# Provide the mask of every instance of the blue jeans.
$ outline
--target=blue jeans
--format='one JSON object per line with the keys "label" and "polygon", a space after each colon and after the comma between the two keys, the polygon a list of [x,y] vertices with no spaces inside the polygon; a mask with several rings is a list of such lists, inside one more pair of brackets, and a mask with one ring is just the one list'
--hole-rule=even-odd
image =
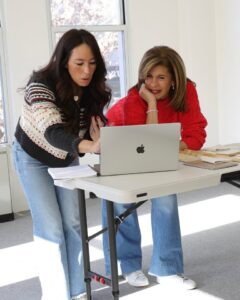
{"label": "blue jeans", "polygon": [[[151,261],[150,263],[149,274],[159,276],[165,276],[183,273],[183,257],[178,210],[177,199],[176,195],[171,195],[167,196],[161,197],[151,199],[151,221],[152,227],[153,249]],[[142,268],[141,235],[136,211],[133,211],[120,225],[117,232],[116,239],[117,253],[118,261],[120,265],[122,274],[127,274],[138,270]],[[108,237],[107,233],[104,233],[103,238],[103,245],[105,261],[106,274],[110,274],[110,262]],[[116,217],[123,212],[133,204],[118,204],[114,203],[114,212]],[[107,226],[106,200],[103,200],[102,205],[102,217],[103,227]]]}
{"label": "blue jeans", "polygon": [[31,211],[35,249],[36,259],[39,266],[39,275],[42,289],[43,299],[50,300],[48,299],[68,300],[77,296],[85,291],[82,257],[82,248],[80,232],[79,209],[78,194],[76,190],[70,190],[55,186],[53,180],[48,172],[48,167],[30,156],[25,152],[16,140],[12,147],[14,164]]}

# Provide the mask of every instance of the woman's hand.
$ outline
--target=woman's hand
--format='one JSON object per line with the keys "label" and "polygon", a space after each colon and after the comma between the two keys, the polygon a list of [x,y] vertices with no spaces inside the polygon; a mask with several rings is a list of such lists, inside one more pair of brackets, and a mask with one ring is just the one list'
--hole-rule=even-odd
{"label": "woman's hand", "polygon": [[146,87],[144,83],[143,83],[139,91],[140,96],[145,100],[148,106],[146,112],[147,115],[146,120],[146,124],[157,124],[158,122],[158,115],[157,104],[157,100],[154,94],[149,91]]}
{"label": "woman's hand", "polygon": [[81,153],[100,153],[100,138],[94,141],[86,140],[82,140],[78,145],[78,152]]}
{"label": "woman's hand", "polygon": [[147,105],[155,105],[155,107],[157,102],[156,98],[153,93],[150,92],[146,87],[144,83],[143,83],[140,88],[139,93],[142,98],[149,104]]}
{"label": "woman's hand", "polygon": [[100,139],[97,140],[92,142],[92,147],[91,145],[90,153],[94,153],[99,154],[100,152]]}
{"label": "woman's hand", "polygon": [[188,147],[186,143],[182,141],[180,141],[179,150],[181,151],[187,149],[188,149]]}
{"label": "woman's hand", "polygon": [[92,141],[88,140],[83,140],[79,143],[78,148],[79,153],[100,153],[100,128],[104,126],[104,124],[99,116],[95,117],[93,117],[91,118],[91,122],[90,129],[89,130]]}
{"label": "woman's hand", "polygon": [[99,116],[95,117],[92,117],[91,120],[90,131],[89,129],[91,138],[93,141],[97,141],[100,137],[100,128],[104,126],[104,124]]}

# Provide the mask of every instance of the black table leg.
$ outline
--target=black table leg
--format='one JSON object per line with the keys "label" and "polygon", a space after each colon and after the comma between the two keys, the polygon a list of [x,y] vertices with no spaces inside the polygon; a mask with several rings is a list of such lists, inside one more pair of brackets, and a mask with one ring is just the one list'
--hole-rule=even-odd
{"label": "black table leg", "polygon": [[90,265],[89,247],[88,238],[87,215],[86,217],[86,206],[85,195],[84,190],[79,189],[78,191],[79,197],[79,205],[80,223],[81,227],[82,247],[83,256],[84,272],[84,277],[86,284],[87,299],[90,300],[92,299],[91,292],[91,277],[89,277]]}
{"label": "black table leg", "polygon": [[[79,199],[79,210],[81,230],[82,246],[83,257],[84,273],[84,278],[86,285],[87,299],[90,300],[92,299],[91,290],[91,275],[94,272],[91,272],[90,267],[89,242],[88,229],[87,225],[86,204],[85,195],[84,190],[78,189]],[[111,275],[111,283],[113,299],[115,300],[119,300],[119,292],[118,273],[117,262],[116,239],[116,234],[113,205],[113,202],[109,201],[106,201],[107,203],[108,232],[110,251]]]}
{"label": "black table leg", "polygon": [[116,235],[114,217],[113,202],[109,201],[106,201],[107,205],[108,228],[108,232],[110,251],[110,255],[111,271],[111,275],[112,291],[113,299],[118,300],[119,298],[119,289],[118,276],[117,259],[116,242],[116,238],[115,240]]}

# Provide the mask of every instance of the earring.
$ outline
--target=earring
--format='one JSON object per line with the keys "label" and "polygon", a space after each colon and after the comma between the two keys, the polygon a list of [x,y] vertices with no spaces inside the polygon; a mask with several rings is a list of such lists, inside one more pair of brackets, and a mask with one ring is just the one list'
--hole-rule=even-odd
{"label": "earring", "polygon": [[175,90],[175,86],[173,82],[171,86],[172,90]]}

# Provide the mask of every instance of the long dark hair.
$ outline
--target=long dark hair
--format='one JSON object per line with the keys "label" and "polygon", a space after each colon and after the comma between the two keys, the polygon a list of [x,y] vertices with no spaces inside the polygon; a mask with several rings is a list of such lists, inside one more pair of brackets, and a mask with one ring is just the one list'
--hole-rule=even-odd
{"label": "long dark hair", "polygon": [[[86,119],[88,126],[90,123],[91,116],[100,116],[103,121],[106,120],[103,113],[104,107],[109,104],[111,97],[111,90],[106,84],[106,78],[107,70],[97,42],[94,36],[88,31],[81,29],[71,29],[62,35],[56,46],[48,64],[40,70],[33,72],[30,81],[39,81],[44,83],[56,93],[56,105],[60,108],[63,115],[66,128],[75,133],[77,133],[79,129],[79,123],[80,107],[85,107]],[[90,84],[86,87],[78,87],[73,81],[66,66],[73,49],[82,44],[87,44],[91,49],[96,61],[96,69]],[[79,97],[78,104],[74,100],[74,95]]]}

